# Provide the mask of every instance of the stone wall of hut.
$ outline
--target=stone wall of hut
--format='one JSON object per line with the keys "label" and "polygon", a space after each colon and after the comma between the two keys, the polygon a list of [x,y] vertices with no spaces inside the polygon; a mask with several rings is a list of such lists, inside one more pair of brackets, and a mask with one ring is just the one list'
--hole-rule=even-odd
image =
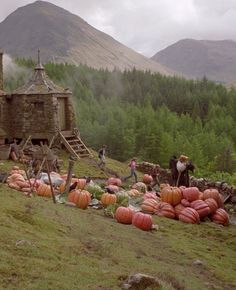
{"label": "stone wall of hut", "polygon": [[8,119],[11,120],[11,125],[9,129],[9,133],[11,137],[20,138],[27,138],[30,134],[33,139],[50,139],[58,130],[58,116],[57,111],[58,109],[57,98],[50,95],[45,95],[12,95],[9,105],[10,110]]}

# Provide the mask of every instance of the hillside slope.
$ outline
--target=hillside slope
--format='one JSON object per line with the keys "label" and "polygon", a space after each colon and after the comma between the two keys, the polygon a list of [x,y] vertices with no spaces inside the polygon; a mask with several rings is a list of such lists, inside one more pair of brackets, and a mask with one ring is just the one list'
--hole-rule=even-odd
{"label": "hillside slope", "polygon": [[172,72],[163,66],[141,55],[129,48],[123,45],[108,35],[92,27],[80,17],[50,3],[42,1],[36,1],[36,2],[25,6],[18,9],[7,17],[0,25],[0,47],[7,53],[15,57],[36,58],[37,48],[41,48],[42,57],[43,61],[47,61],[66,62],[76,64],[82,63],[95,68],[108,68],[110,71],[116,68],[120,70],[137,68],[143,70],[149,70],[159,72],[165,74],[171,74]]}
{"label": "hillside slope", "polygon": [[209,79],[214,81],[226,83],[233,83],[236,79],[236,42],[229,40],[215,41],[201,40],[185,39],[179,41],[154,55],[152,59],[170,68],[171,69],[183,74],[190,78],[202,78],[205,76]]}
{"label": "hillside slope", "polygon": [[[118,224],[115,220],[105,217],[102,210],[98,211],[93,209],[83,210],[67,207],[61,204],[54,205],[51,200],[35,197],[30,199],[22,196],[19,192],[8,189],[4,184],[0,189],[0,222],[1,226],[0,247],[0,269],[1,276],[0,289],[22,289],[26,290],[41,289],[81,289],[85,290],[120,289],[120,283],[127,275],[140,272],[158,277],[162,281],[163,289],[231,289],[235,289],[236,265],[235,253],[236,247],[234,238],[236,231],[235,225],[223,228],[214,224],[206,223],[199,225],[191,225],[168,219],[154,217],[154,222],[159,225],[159,230],[152,232],[144,232],[132,226]],[[193,264],[197,260],[201,260],[203,264]]]}

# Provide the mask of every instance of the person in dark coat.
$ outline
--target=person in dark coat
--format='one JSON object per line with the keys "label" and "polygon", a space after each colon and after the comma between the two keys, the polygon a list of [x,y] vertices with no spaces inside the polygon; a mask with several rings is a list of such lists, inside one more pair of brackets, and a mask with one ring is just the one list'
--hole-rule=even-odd
{"label": "person in dark coat", "polygon": [[169,168],[171,171],[171,185],[174,186],[175,186],[178,178],[178,173],[176,165],[178,160],[176,156],[174,155],[170,158],[169,163]]}

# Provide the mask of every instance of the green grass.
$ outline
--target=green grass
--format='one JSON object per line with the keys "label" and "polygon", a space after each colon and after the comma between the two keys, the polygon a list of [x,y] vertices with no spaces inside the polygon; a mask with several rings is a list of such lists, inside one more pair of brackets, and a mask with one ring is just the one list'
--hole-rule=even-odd
{"label": "green grass", "polygon": [[[0,189],[0,225],[1,229],[0,242],[0,289],[93,289],[120,289],[120,281],[129,274],[141,272],[152,275],[164,281],[162,289],[235,289],[236,267],[236,226],[223,227],[209,223],[203,223],[199,225],[190,225],[169,219],[154,217],[154,222],[159,225],[159,230],[151,232],[144,232],[132,226],[118,224],[115,220],[105,217],[102,210],[89,209],[83,210],[73,208],[60,204],[54,205],[51,200],[37,197],[27,198],[20,193],[2,185]],[[197,259],[201,260],[204,265],[193,265],[193,261]]]}
{"label": "green grass", "polygon": [[[236,289],[236,226],[223,227],[209,222],[202,223],[198,225],[191,225],[164,218],[152,217],[159,228],[157,231],[147,232],[142,231],[132,226],[119,224],[114,220],[104,216],[103,211],[94,209],[82,210],[59,204],[54,205],[50,199],[44,199],[39,197],[27,198],[19,192],[10,189],[5,185],[0,184],[0,289],[32,290],[37,289],[62,289],[101,290],[120,289],[120,283],[127,276],[134,273],[143,273],[153,275],[159,279],[164,290],[179,289]],[[74,172],[78,177],[86,175],[96,178],[106,178],[106,174],[90,161],[80,160],[75,163]],[[127,165],[107,158],[107,166],[122,176],[130,173]],[[1,161],[0,166],[0,171],[9,171],[14,164],[10,161]],[[67,169],[67,155],[63,152],[60,157],[64,160],[62,171]],[[202,260],[203,265],[194,265],[193,260]]]}

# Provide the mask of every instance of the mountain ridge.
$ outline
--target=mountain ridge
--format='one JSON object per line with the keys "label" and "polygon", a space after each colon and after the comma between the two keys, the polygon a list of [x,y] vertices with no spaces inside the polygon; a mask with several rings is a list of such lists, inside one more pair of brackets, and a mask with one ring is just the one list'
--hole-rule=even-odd
{"label": "mountain ridge", "polygon": [[233,83],[236,79],[236,42],[232,40],[205,40],[183,39],[156,53],[151,59],[156,61],[179,73],[184,75],[189,78],[197,78],[197,79],[205,77],[213,81],[225,83]]}
{"label": "mountain ridge", "polygon": [[80,17],[66,10],[51,3],[43,1],[38,1],[19,8],[9,15],[5,20],[0,23],[0,46],[4,51],[12,56],[16,57],[35,58],[37,49],[40,48],[42,56],[42,60],[45,62],[51,61],[78,64],[82,63],[97,69],[103,68],[111,70],[116,69],[122,70],[135,68],[143,70],[149,70],[153,72],[159,72],[163,74],[170,75],[174,74],[171,70],[153,61],[125,46],[110,36],[98,30],[90,25]]}

